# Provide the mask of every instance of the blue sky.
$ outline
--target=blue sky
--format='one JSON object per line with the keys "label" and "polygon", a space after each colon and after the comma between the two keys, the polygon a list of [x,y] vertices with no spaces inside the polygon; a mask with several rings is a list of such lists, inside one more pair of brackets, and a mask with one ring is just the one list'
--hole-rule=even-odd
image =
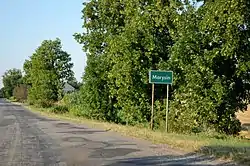
{"label": "blue sky", "polygon": [[[64,50],[71,54],[72,60],[74,64],[74,71],[77,79],[80,81],[86,62],[86,58],[85,54],[82,50],[82,46],[75,41],[72,35],[76,32],[83,32],[82,26],[81,13],[83,0],[11,0],[1,0],[0,3],[0,53],[0,75],[2,76],[5,71],[11,68],[18,68],[22,69],[23,62],[28,59],[43,40],[50,39],[60,38],[62,42]],[[2,86],[2,82],[0,79],[0,87]]]}

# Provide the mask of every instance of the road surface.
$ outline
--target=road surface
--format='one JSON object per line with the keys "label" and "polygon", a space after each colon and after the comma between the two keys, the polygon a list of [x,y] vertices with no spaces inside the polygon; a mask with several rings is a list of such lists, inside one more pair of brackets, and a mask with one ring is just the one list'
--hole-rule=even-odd
{"label": "road surface", "polygon": [[5,101],[0,98],[0,165],[3,166],[84,166],[132,166],[139,165],[143,166],[190,165],[232,165],[232,164],[219,161],[212,158],[194,154],[183,154],[185,153],[170,148],[165,145],[154,145],[146,141],[138,140],[127,137],[121,136],[117,133],[104,131],[105,130],[91,129],[84,125],[75,124],[68,122],[45,118],[30,112],[22,107]]}

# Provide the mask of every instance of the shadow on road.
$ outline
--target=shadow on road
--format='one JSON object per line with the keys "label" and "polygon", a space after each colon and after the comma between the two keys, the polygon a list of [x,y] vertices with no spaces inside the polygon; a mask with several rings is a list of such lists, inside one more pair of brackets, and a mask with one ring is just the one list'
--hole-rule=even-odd
{"label": "shadow on road", "polygon": [[81,135],[86,134],[90,134],[103,133],[107,131],[101,130],[72,130],[70,131],[57,132],[57,133],[70,134],[83,134]]}
{"label": "shadow on road", "polygon": [[[196,165],[207,166],[212,165],[223,166],[244,165],[242,166],[249,165],[250,165],[250,146],[248,147],[234,148],[236,147],[214,146],[209,146],[201,149],[200,153],[190,153],[185,155],[176,156],[172,155],[158,156],[153,156],[138,158],[130,158],[119,160],[117,160],[113,163],[105,166],[138,166],[136,165],[143,166],[164,166],[177,165],[181,166]],[[225,162],[222,164],[215,164],[219,157],[224,158],[224,157],[229,158],[229,156],[232,160],[233,161],[226,160],[229,162]],[[217,157],[209,157],[210,155],[213,156],[215,153]]]}
{"label": "shadow on road", "polygon": [[[176,165],[181,166],[196,165],[207,166],[211,165],[215,165],[217,164],[209,164],[207,163],[212,162],[216,160],[216,159],[212,157],[208,157],[204,155],[197,155],[193,153],[190,153],[190,154],[178,156],[169,155],[163,156],[153,156],[138,158],[130,158],[122,160],[119,160],[114,163],[106,165],[107,166],[167,166]],[[235,165],[235,164],[231,162],[227,162],[227,163],[222,164],[218,164],[216,165],[219,166],[226,166]]]}

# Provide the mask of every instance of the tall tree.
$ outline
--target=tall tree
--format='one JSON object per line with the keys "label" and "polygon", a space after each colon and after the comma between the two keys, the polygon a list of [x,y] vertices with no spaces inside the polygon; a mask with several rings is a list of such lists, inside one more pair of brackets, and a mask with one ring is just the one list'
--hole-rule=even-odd
{"label": "tall tree", "polygon": [[61,40],[57,38],[56,40],[46,40],[42,42],[41,46],[39,46],[34,54],[30,58],[30,60],[26,61],[24,65],[24,69],[26,74],[25,76],[27,83],[31,84],[31,88],[29,90],[28,98],[31,103],[38,104],[42,106],[49,106],[52,102],[56,101],[61,97],[62,93],[62,89],[65,82],[72,79],[73,75],[72,66],[73,68],[73,63],[69,62],[71,61],[70,54],[62,50]]}
{"label": "tall tree", "polygon": [[[151,69],[158,69],[158,65],[160,61],[164,60],[164,61],[168,60],[170,56],[169,49],[172,45],[173,41],[170,35],[171,29],[174,27],[171,19],[176,9],[175,4],[168,1],[125,1],[123,6],[126,6],[124,10],[124,19],[125,25],[122,32],[118,36],[114,36],[110,41],[110,49],[108,53],[109,58],[112,65],[112,69],[109,73],[112,95],[116,97],[117,101],[116,107],[119,109],[119,113],[122,121],[126,121],[126,123],[133,124],[140,122],[148,122],[150,115],[149,106],[150,102],[151,90],[148,81],[148,71]],[[157,93],[158,99],[162,98],[162,93]],[[160,85],[157,89],[161,92],[163,89]]]}
{"label": "tall tree", "polygon": [[237,134],[240,129],[240,122],[235,118],[235,113],[240,110],[244,110],[249,102],[249,93],[248,95],[249,85],[250,57],[249,50],[249,1],[237,0],[225,1],[227,0],[211,1],[207,0],[199,9],[189,6],[187,11],[180,16],[177,25],[177,33],[174,46],[172,47],[171,60],[164,64],[171,65],[175,72],[175,82],[171,112],[173,122],[172,125],[177,129],[184,131],[189,131],[198,126],[201,130],[215,129],[219,132],[231,134]]}
{"label": "tall tree", "polygon": [[[217,95],[217,103],[215,104],[216,112],[216,117],[212,122],[217,123],[216,129],[228,133],[240,131],[239,124],[234,121],[236,121],[235,112],[246,109],[246,107],[249,102],[249,96],[248,91],[250,87],[249,81],[250,63],[250,48],[249,39],[250,35],[249,24],[250,2],[247,0],[232,0],[228,1],[224,0],[218,1],[206,1],[206,2],[201,9],[204,14],[203,19],[200,25],[200,29],[204,37],[203,43],[204,49],[204,54],[207,59],[207,67],[213,76],[214,83],[209,85],[216,86],[211,94],[216,91]],[[238,126],[237,130],[233,130]]]}
{"label": "tall tree", "polygon": [[11,97],[13,95],[13,91],[16,86],[22,83],[22,73],[20,69],[14,69],[16,68],[8,70],[7,70],[2,77],[3,77],[4,92],[4,96],[7,98]]}
{"label": "tall tree", "polygon": [[85,4],[83,14],[85,33],[75,35],[78,42],[83,44],[88,57],[86,69],[85,70],[83,91],[88,101],[86,103],[90,108],[101,115],[105,119],[112,120],[117,122],[133,124],[136,122],[146,122],[149,116],[149,99],[150,89],[148,85],[148,69],[158,69],[158,63],[162,60],[167,60],[169,57],[169,48],[173,43],[169,33],[172,27],[171,18],[173,12],[176,12],[178,4],[167,1],[125,1],[93,0]]}
{"label": "tall tree", "polygon": [[24,64],[23,65],[23,69],[25,74],[23,78],[24,83],[28,85],[31,85],[32,80],[31,82],[30,78],[31,80],[31,75],[30,74],[32,73],[30,73],[32,62],[31,64],[31,60],[25,60]]}
{"label": "tall tree", "polygon": [[[150,113],[149,108],[151,88],[148,82],[148,70],[153,69],[174,70],[174,82],[170,92],[170,130],[180,132],[203,131],[210,129],[230,134],[235,134],[239,131],[240,123],[235,117],[235,111],[244,109],[249,100],[249,80],[250,74],[249,51],[249,0],[220,0],[216,1],[210,0],[203,1],[201,6],[197,8],[195,1],[147,0],[138,1],[134,0],[117,1],[107,0],[92,0],[86,3],[83,12],[85,33],[75,35],[78,42],[83,44],[88,58],[83,80],[82,93],[88,116],[122,123],[133,124],[143,122],[147,123]],[[156,96],[157,104],[157,115],[155,120],[160,124],[166,118],[163,109],[164,96],[166,89],[162,86],[157,86]]]}
{"label": "tall tree", "polygon": [[[84,21],[84,27],[87,31],[87,33],[75,34],[75,38],[79,43],[84,44],[84,49],[87,53],[87,64],[83,78],[83,82],[82,95],[85,96],[85,108],[89,111],[91,116],[96,116],[96,118],[116,121],[116,114],[114,109],[113,111],[113,104],[114,99],[110,95],[108,83],[108,73],[110,69],[110,64],[106,55],[108,42],[109,38],[118,33],[120,28],[123,24],[122,22],[122,18],[119,19],[120,12],[121,4],[113,2],[93,0],[87,3],[84,3],[84,8],[82,12]],[[110,7],[113,10],[109,10]]]}

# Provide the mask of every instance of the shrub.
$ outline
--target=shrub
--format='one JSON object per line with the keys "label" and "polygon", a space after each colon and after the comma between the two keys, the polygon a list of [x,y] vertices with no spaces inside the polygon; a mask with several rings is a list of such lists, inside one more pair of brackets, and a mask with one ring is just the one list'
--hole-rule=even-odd
{"label": "shrub", "polygon": [[69,111],[68,107],[64,105],[55,105],[55,107],[54,105],[50,111],[53,113],[58,114],[62,114],[70,112]]}
{"label": "shrub", "polygon": [[62,104],[69,106],[71,106],[80,105],[82,100],[81,101],[81,96],[79,92],[75,92],[71,93],[65,94],[62,100]]}
{"label": "shrub", "polygon": [[87,115],[85,111],[84,113],[84,108],[79,105],[75,105],[77,106],[72,106],[69,111],[72,115],[80,117],[81,116],[88,117],[89,118],[92,116]]}
{"label": "shrub", "polygon": [[15,102],[16,100],[17,99],[13,96],[12,95],[9,99],[10,101]]}
{"label": "shrub", "polygon": [[49,100],[44,99],[40,99],[35,102],[34,103],[36,106],[44,108],[48,108],[52,106],[53,106],[53,102]]}

